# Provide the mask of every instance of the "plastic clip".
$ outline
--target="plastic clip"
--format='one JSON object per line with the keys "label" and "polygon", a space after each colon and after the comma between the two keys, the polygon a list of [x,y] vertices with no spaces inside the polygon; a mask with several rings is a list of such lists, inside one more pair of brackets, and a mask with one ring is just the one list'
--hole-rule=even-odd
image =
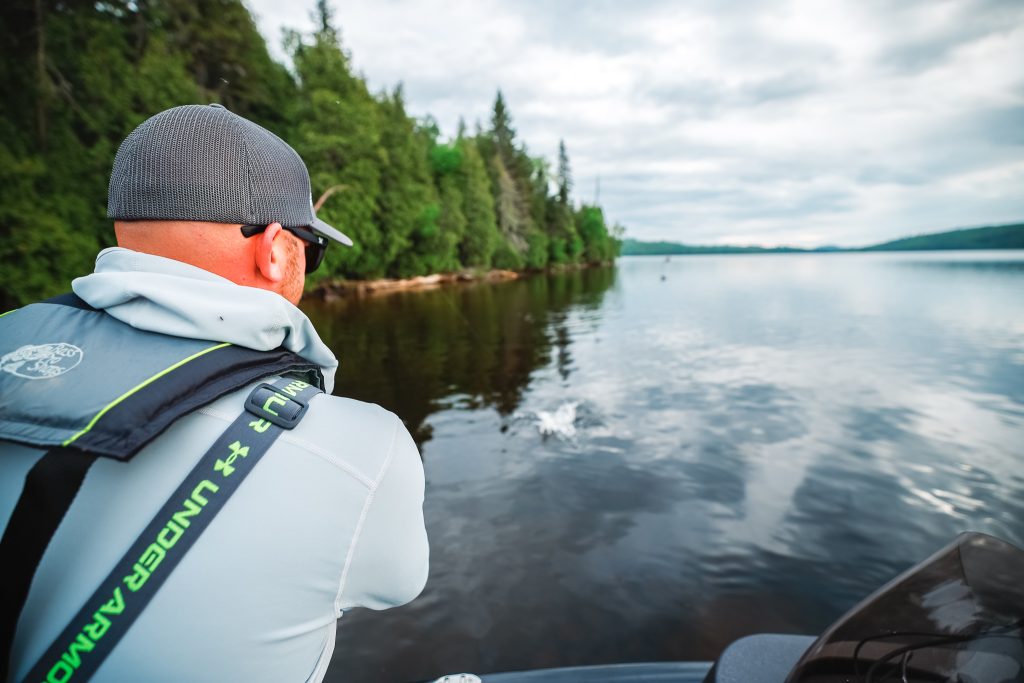
{"label": "plastic clip", "polygon": [[263,383],[256,387],[247,398],[245,405],[247,411],[259,417],[285,429],[293,429],[299,422],[308,408],[308,404],[288,396],[269,384]]}

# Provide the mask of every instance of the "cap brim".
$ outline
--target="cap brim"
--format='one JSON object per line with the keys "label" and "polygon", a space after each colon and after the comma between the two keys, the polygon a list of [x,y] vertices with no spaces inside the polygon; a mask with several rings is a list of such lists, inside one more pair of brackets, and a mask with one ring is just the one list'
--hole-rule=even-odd
{"label": "cap brim", "polygon": [[353,241],[347,236],[329,224],[314,216],[313,222],[310,227],[317,232],[332,240],[349,247],[353,246]]}

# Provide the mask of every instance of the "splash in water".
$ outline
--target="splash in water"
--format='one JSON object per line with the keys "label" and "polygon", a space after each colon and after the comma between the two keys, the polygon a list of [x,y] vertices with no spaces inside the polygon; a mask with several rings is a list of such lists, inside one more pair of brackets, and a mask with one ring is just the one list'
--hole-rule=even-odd
{"label": "splash in water", "polygon": [[536,415],[538,428],[542,436],[556,436],[561,438],[570,439],[576,436],[577,402],[566,402],[559,406],[554,412],[542,411],[537,411]]}

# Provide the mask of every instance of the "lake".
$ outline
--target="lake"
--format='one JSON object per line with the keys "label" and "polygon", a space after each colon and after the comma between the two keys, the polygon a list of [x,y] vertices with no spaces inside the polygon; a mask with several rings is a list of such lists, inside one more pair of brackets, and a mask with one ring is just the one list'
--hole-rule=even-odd
{"label": "lake", "polygon": [[1021,546],[1024,538],[1024,252],[843,253],[619,258],[618,266],[535,276],[500,284],[476,284],[303,306],[342,363],[335,393],[381,404],[402,417],[420,445],[426,474],[425,513],[431,545],[431,574],[423,594],[410,605],[385,612],[355,610],[342,617],[328,681],[410,681],[458,671],[485,672],[623,661],[713,659],[732,639],[755,632],[817,633],[871,591],[967,530],[984,531]]}

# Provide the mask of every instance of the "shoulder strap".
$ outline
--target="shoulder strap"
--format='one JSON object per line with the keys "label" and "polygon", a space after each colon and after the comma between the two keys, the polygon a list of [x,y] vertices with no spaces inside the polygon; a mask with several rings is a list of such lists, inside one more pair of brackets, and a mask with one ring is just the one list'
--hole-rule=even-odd
{"label": "shoulder strap", "polygon": [[141,613],[179,562],[283,430],[293,428],[303,416],[311,398],[321,392],[319,388],[297,379],[280,379],[271,384],[261,384],[249,395],[243,412],[214,443],[150,522],[94,593],[22,680],[86,681],[93,675]]}
{"label": "shoulder strap", "polygon": [[97,456],[69,452],[70,449],[58,447],[47,452],[29,469],[23,489],[10,518],[0,543],[0,567],[4,568],[5,577],[0,586],[0,679],[7,680],[10,654],[17,624],[37,568],[48,545],[77,494],[88,470]]}

